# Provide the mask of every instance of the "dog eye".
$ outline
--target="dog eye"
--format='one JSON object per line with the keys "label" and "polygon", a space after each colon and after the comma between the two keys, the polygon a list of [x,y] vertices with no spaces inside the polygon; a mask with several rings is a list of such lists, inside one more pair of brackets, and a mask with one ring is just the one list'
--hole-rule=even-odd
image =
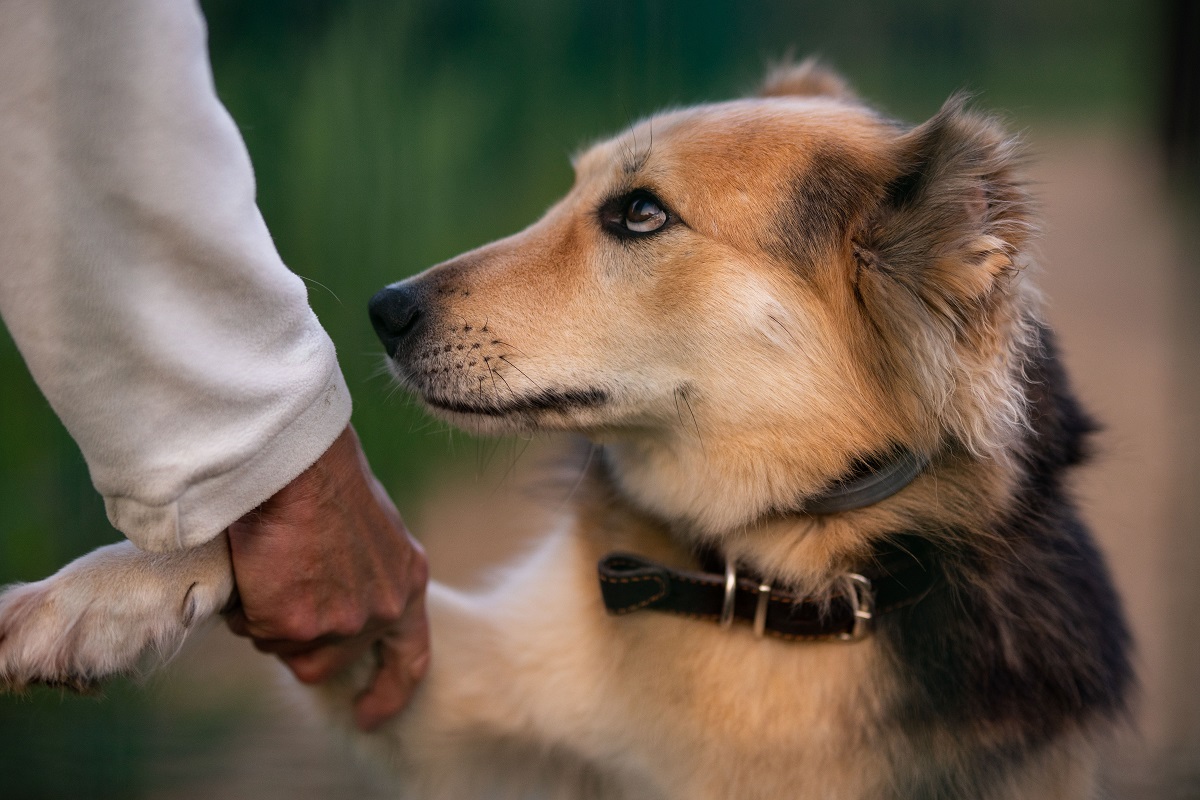
{"label": "dog eye", "polygon": [[667,214],[652,197],[645,195],[636,195],[628,201],[624,211],[623,224],[628,230],[638,233],[648,233],[660,229],[667,221]]}
{"label": "dog eye", "polygon": [[663,228],[671,221],[671,217],[657,198],[643,190],[639,190],[611,200],[601,209],[601,216],[605,225],[610,231],[619,236],[640,236],[653,233]]}

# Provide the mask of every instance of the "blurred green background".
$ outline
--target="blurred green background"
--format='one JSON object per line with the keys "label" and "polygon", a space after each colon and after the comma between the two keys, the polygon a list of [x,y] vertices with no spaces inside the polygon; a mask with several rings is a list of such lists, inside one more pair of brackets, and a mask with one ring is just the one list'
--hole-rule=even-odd
{"label": "blurred green background", "polygon": [[[379,287],[528,224],[570,185],[569,153],[660,108],[744,94],[755,85],[767,64],[789,54],[819,54],[849,77],[862,94],[898,117],[916,121],[931,115],[949,94],[964,87],[978,93],[980,106],[1005,110],[1015,126],[1093,126],[1151,141],[1162,113],[1163,8],[1144,0],[997,0],[972,4],[947,0],[872,4],[842,0],[764,3],[711,0],[641,3],[482,0],[478,2],[395,2],[312,0],[214,0],[205,3],[217,90],[241,128],[257,171],[260,206],[286,263],[309,281],[312,305],[335,341],[355,402],[354,420],[373,464],[404,512],[418,504],[433,475],[448,469],[474,469],[481,446],[427,418],[380,373],[382,357],[365,316],[366,299]],[[0,699],[0,798],[158,796],[163,778],[153,765],[165,758],[203,758],[228,747],[239,726],[238,704],[179,711],[166,720],[156,713],[154,692],[118,685],[101,701],[40,691],[24,699]],[[41,578],[80,553],[115,539],[77,450],[35,388],[6,333],[0,336],[0,583]]]}

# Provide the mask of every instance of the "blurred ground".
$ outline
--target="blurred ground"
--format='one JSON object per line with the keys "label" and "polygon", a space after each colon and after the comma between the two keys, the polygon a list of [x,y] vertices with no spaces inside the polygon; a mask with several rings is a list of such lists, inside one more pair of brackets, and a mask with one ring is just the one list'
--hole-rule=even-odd
{"label": "blurred ground", "polygon": [[1159,164],[1152,149],[1110,136],[1057,134],[1034,142],[1041,155],[1035,173],[1040,182],[1047,224],[1041,285],[1049,299],[1049,316],[1058,333],[1079,395],[1104,426],[1095,462],[1084,473],[1077,489],[1086,515],[1107,554],[1135,632],[1143,691],[1134,728],[1113,749],[1109,772],[1118,797],[1190,797],[1181,774],[1198,755],[1173,746],[1181,720],[1195,705],[1194,692],[1174,678],[1188,657],[1177,649],[1179,634],[1189,630],[1195,605],[1184,598],[1182,577],[1200,565],[1200,545],[1193,534],[1196,520],[1182,516],[1178,445],[1194,411],[1176,403],[1179,379],[1194,367],[1198,343],[1181,335],[1183,322],[1199,308],[1183,281],[1186,268]]}
{"label": "blurred ground", "polygon": [[[1197,766],[1200,705],[1192,685],[1199,664],[1191,619],[1199,606],[1191,577],[1200,565],[1200,541],[1193,490],[1195,456],[1184,443],[1195,440],[1196,406],[1180,398],[1197,398],[1196,267],[1177,233],[1157,162],[1149,148],[1119,134],[1047,130],[1030,136],[1037,157],[1033,170],[1045,208],[1044,266],[1038,275],[1080,396],[1105,425],[1097,458],[1077,485],[1087,515],[1107,553],[1139,641],[1139,669],[1144,687],[1135,725],[1115,744],[1107,763],[1114,798],[1198,797]],[[160,800],[385,797],[379,778],[313,725],[272,662],[219,629],[185,650],[168,672],[148,684],[153,731],[146,796]],[[562,501],[553,491],[531,493],[521,488],[553,444],[537,441],[518,457],[521,447],[504,444],[494,453],[480,452],[483,479],[469,480],[460,474],[441,482],[421,509],[406,509],[412,526],[427,540],[435,574],[461,584],[519,548],[524,537],[554,516]],[[207,714],[227,720],[216,733],[200,726],[175,727],[173,720]]]}

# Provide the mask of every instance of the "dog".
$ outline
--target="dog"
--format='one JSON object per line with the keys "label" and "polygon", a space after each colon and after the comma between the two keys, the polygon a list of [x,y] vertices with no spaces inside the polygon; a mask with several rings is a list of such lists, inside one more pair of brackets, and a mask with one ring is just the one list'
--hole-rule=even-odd
{"label": "dog", "polygon": [[[835,73],[812,61],[773,70],[757,96],[663,113],[577,156],[574,187],[533,226],[384,289],[371,300],[370,315],[398,378],[437,415],[459,426],[488,434],[558,430],[580,433],[592,443],[571,501],[573,514],[485,589],[470,594],[431,584],[432,670],[405,713],[363,741],[416,797],[775,798],[1090,798],[1098,793],[1098,748],[1124,717],[1132,683],[1127,629],[1105,565],[1068,495],[1067,476],[1084,461],[1093,424],[1073,398],[1026,270],[1037,215],[1021,173],[1021,149],[997,121],[954,97],[927,123],[907,127],[869,108]],[[0,600],[0,673],[9,684],[97,679],[128,670],[149,652],[170,650],[198,622],[219,612],[233,588],[227,553],[219,540],[193,552],[151,556],[119,544],[83,558],[44,582],[9,589]],[[350,700],[370,666],[363,663],[314,695],[330,719],[349,728]]]}

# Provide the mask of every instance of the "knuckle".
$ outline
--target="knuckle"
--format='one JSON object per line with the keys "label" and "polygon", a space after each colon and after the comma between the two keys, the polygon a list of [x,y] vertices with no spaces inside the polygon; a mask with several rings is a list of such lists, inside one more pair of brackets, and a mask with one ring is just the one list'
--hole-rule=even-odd
{"label": "knuckle", "polygon": [[406,578],[403,583],[405,589],[410,597],[425,593],[430,578],[428,562],[423,552],[418,550],[414,552],[408,566]]}
{"label": "knuckle", "polygon": [[375,616],[383,622],[390,623],[397,621],[402,617],[406,606],[406,597],[398,591],[390,591],[377,601],[375,612]]}
{"label": "knuckle", "polygon": [[415,545],[412,552],[412,557],[410,563],[410,580],[415,588],[419,588],[423,589],[428,582],[429,578],[429,567],[428,560],[423,550],[419,545]]}
{"label": "knuckle", "polygon": [[330,634],[341,637],[352,637],[361,632],[366,626],[369,616],[360,608],[348,607],[339,611],[329,619],[327,627]]}

